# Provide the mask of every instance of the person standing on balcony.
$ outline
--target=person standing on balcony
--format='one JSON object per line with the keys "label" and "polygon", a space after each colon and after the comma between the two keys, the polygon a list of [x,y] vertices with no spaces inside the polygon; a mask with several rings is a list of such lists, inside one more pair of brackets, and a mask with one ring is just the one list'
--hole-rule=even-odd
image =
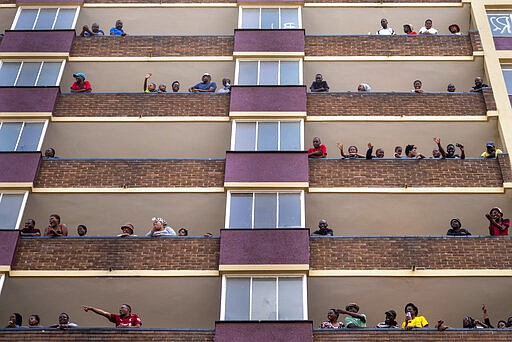
{"label": "person standing on balcony", "polygon": [[438,34],[438,33],[437,29],[433,28],[432,25],[432,21],[431,19],[427,19],[425,22],[425,26],[421,28],[420,29],[418,33],[421,35],[431,35]]}
{"label": "person standing on balcony", "polygon": [[81,73],[77,73],[72,75],[75,79],[75,81],[70,88],[71,93],[86,92],[92,92],[92,88],[90,82],[86,80],[86,78],[85,74]]}
{"label": "person standing on balcony", "polygon": [[44,235],[53,237],[66,236],[68,235],[68,229],[66,225],[60,223],[61,219],[59,215],[57,214],[52,214],[49,219],[49,225],[45,230]]}
{"label": "person standing on balcony", "polygon": [[474,80],[475,87],[474,85],[470,90],[470,92],[479,92],[481,93],[483,89],[481,88],[485,88],[489,87],[488,85],[483,83],[482,77],[476,77]]}
{"label": "person standing on balcony", "polygon": [[123,22],[120,20],[116,20],[115,25],[115,27],[112,27],[110,30],[110,35],[113,36],[126,36],[126,33],[123,29]]}
{"label": "person standing on balcony", "polygon": [[82,308],[85,312],[91,311],[99,315],[106,317],[110,322],[115,323],[116,328],[139,328],[142,326],[142,322],[138,315],[131,313],[131,306],[127,304],[122,304],[119,310],[119,314],[113,314],[103,310],[91,306],[83,305]]}
{"label": "person standing on balcony", "polygon": [[446,235],[453,236],[468,236],[472,234],[467,230],[463,228],[462,229],[461,221],[457,218],[453,218],[450,222],[450,226],[451,228],[447,231]]}
{"label": "person standing on balcony", "polygon": [[25,228],[24,228],[20,231],[20,235],[23,236],[41,236],[41,234],[40,230],[35,228],[35,220],[31,219],[28,219],[25,223]]}
{"label": "person standing on balcony", "polygon": [[341,309],[337,309],[337,313],[348,315],[345,318],[345,324],[346,328],[361,328],[366,327],[366,323],[367,319],[365,314],[359,314],[359,306],[355,303],[351,303],[346,306],[345,310]]}
{"label": "person standing on balcony", "polygon": [[313,147],[308,149],[308,158],[326,158],[327,154],[326,146],[323,144],[321,144],[321,142],[320,138],[316,136],[316,137],[313,138]]}
{"label": "person standing on balcony", "polygon": [[153,225],[152,229],[145,235],[150,237],[169,236],[176,236],[175,232],[171,227],[167,225],[166,221],[162,218],[158,218],[154,217],[153,219],[152,217]]}
{"label": "person standing on balcony", "polygon": [[318,224],[319,230],[316,231],[312,234],[314,235],[327,236],[333,236],[333,230],[329,228],[328,229],[328,224],[326,219],[321,219]]}
{"label": "person standing on balcony", "polygon": [[504,215],[502,209],[495,207],[490,210],[490,212],[484,216],[488,219],[490,223],[489,228],[489,234],[492,236],[508,236],[508,231],[510,224],[510,220],[502,218]]}
{"label": "person standing on balcony", "polygon": [[405,307],[406,318],[402,324],[402,328],[406,329],[407,330],[411,330],[414,328],[424,328],[428,327],[428,321],[422,316],[418,316],[418,308],[412,303],[408,303]]}
{"label": "person standing on balcony", "polygon": [[329,92],[329,87],[327,83],[323,78],[322,74],[316,74],[315,77],[315,81],[311,84],[310,89],[311,92]]}
{"label": "person standing on balcony", "polygon": [[202,82],[197,84],[194,86],[189,88],[189,92],[210,92],[214,93],[216,91],[217,87],[216,83],[211,81],[211,74],[207,73],[204,73],[202,77]]}
{"label": "person standing on balcony", "polygon": [[394,35],[396,34],[394,29],[390,27],[388,27],[388,23],[387,19],[383,18],[382,20],[381,18],[381,28],[375,33],[378,35]]}
{"label": "person standing on balcony", "polygon": [[503,153],[501,150],[496,148],[494,143],[493,141],[489,141],[486,145],[486,151],[484,151],[481,155],[482,158],[492,159],[497,158],[497,154],[499,154]]}

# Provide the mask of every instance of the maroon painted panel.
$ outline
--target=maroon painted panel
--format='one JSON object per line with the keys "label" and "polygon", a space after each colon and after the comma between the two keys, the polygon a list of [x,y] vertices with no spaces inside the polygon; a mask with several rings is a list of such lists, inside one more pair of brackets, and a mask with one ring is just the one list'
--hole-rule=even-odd
{"label": "maroon painted panel", "polygon": [[234,43],[234,52],[304,52],[305,40],[304,29],[271,30],[251,30],[245,29],[243,30],[235,30]]}
{"label": "maroon painted panel", "polygon": [[220,250],[220,265],[241,265],[264,264],[309,264],[309,229],[294,229],[221,229]]}
{"label": "maroon painted panel", "polygon": [[16,0],[16,5],[18,6],[25,5],[49,5],[47,6],[54,5],[82,5],[84,2],[84,0]]}
{"label": "maroon painted panel", "polygon": [[271,321],[267,322],[249,321],[217,321],[215,327],[215,342],[265,342],[269,341],[276,342],[313,342],[312,321]]}
{"label": "maroon painted panel", "polygon": [[0,152],[0,182],[33,182],[37,174],[41,156],[40,152]]}
{"label": "maroon painted panel", "polygon": [[59,87],[0,87],[0,112],[53,112],[59,91]]}
{"label": "maroon painted panel", "polygon": [[512,50],[512,37],[493,37],[496,50]]}
{"label": "maroon painted panel", "polygon": [[243,111],[254,111],[277,112],[287,111],[288,112],[306,112],[306,86],[233,86],[231,89],[230,104],[230,112]]}
{"label": "maroon painted panel", "polygon": [[6,31],[5,35],[0,45],[0,52],[36,52],[40,53],[53,52],[63,52],[68,53],[71,51],[71,47],[75,34],[75,30],[38,30],[30,31],[25,30],[21,31]]}
{"label": "maroon painted panel", "polygon": [[19,237],[19,230],[0,230],[0,266],[11,266]]}
{"label": "maroon painted panel", "polygon": [[309,182],[309,177],[308,158],[307,153],[302,151],[296,152],[228,152],[226,156],[225,177],[225,182]]}

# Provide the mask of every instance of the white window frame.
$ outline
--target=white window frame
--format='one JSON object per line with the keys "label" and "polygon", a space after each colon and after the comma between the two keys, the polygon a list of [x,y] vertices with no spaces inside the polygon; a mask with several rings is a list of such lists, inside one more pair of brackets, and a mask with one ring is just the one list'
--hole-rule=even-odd
{"label": "white window frame", "polygon": [[[236,131],[237,123],[256,123],[255,147],[253,151],[257,151],[258,137],[258,123],[263,123],[272,122],[270,123],[278,122],[278,147],[276,151],[280,151],[281,149],[280,144],[281,146],[281,137],[280,126],[281,122],[299,122],[300,128],[300,137],[299,141],[300,143],[298,151],[302,151],[302,146],[304,146],[304,119],[293,119],[265,120],[243,119],[238,120],[232,120],[231,145],[231,151],[235,151],[236,141]],[[264,152],[269,152],[268,150]]]}
{"label": "white window frame", "polygon": [[[299,81],[298,85],[303,85],[303,60],[299,58],[284,58],[280,59],[270,58],[260,58],[258,59],[236,59],[235,76],[235,85],[239,85],[239,78],[240,62],[258,62],[257,75],[257,81],[254,86],[260,85],[260,62],[278,62],[278,84],[275,85],[281,85],[281,74],[280,76],[281,71],[280,62],[298,62],[299,66],[299,71],[298,69],[299,77]],[[294,85],[286,85],[289,86],[296,86]]]}
{"label": "white window frame", "polygon": [[57,9],[57,10],[52,26],[50,30],[54,30],[54,29],[58,15],[61,9],[75,9],[75,14],[74,18],[71,29],[75,29],[80,10],[80,7],[74,6],[49,6],[45,7],[35,6],[22,6],[18,8],[13,23],[10,29],[14,31],[22,11],[24,10],[37,9],[38,11],[34,22],[31,30],[35,30],[35,28],[41,9]]}
{"label": "white window frame", "polygon": [[[262,9],[279,9],[279,27],[281,27],[281,22],[282,18],[281,13],[281,9],[297,9],[298,19],[298,27],[293,29],[302,29],[302,6],[240,6],[239,8],[238,25],[238,29],[247,29],[243,27],[243,9],[259,9],[259,24],[257,29],[261,29],[261,23],[262,19],[261,12]],[[286,30],[289,28],[277,28],[282,30]]]}
{"label": "white window frame", "polygon": [[[502,74],[505,85],[506,87],[507,83],[505,75],[505,71],[511,75],[511,83],[512,81],[512,64],[502,64],[501,67]],[[507,89],[507,93],[508,95],[512,95],[512,89]]]}
{"label": "white window frame", "polygon": [[13,85],[15,88],[22,70],[24,62],[31,63],[36,62],[40,63],[39,69],[33,86],[35,87],[39,79],[41,72],[43,66],[45,62],[60,62],[61,64],[58,77],[55,86],[59,86],[63,73],[66,62],[66,60],[53,60],[49,59],[39,60],[23,60],[16,59],[12,60],[0,60],[0,69],[2,68],[4,63],[21,63],[17,73],[17,75]]}
{"label": "white window frame", "polygon": [[22,192],[18,191],[0,190],[0,206],[1,204],[2,198],[4,194],[14,194],[23,195],[23,197],[22,202],[20,207],[16,224],[13,230],[18,230],[21,222],[25,207],[28,196],[28,191],[26,191]]}
{"label": "white window frame", "polygon": [[43,128],[39,140],[36,151],[40,151],[42,146],[42,144],[48,125],[48,120],[25,120],[7,119],[3,119],[5,120],[0,120],[0,129],[2,128],[3,124],[3,123],[14,122],[18,123],[22,122],[22,127],[18,136],[15,147],[13,151],[14,153],[17,150],[22,133],[26,123],[43,123]]}
{"label": "white window frame", "polygon": [[252,284],[253,280],[258,278],[263,279],[277,279],[276,294],[276,321],[278,321],[279,309],[279,285],[278,287],[279,278],[302,278],[302,286],[303,320],[308,320],[307,299],[307,280],[306,275],[302,274],[282,274],[262,275],[240,274],[234,275],[222,275],[221,296],[221,305],[220,320],[225,320],[226,308],[226,298],[227,282],[227,278],[250,278],[249,307],[249,320],[251,320],[252,310]]}
{"label": "white window frame", "polygon": [[[277,194],[276,217],[276,228],[268,228],[271,229],[294,229],[292,228],[278,228],[279,212],[279,194],[289,194],[291,193],[300,195],[300,208],[301,212],[300,227],[295,228],[301,228],[305,227],[305,196],[303,190],[260,190],[257,191],[253,190],[228,190],[227,195],[226,206],[225,229],[231,229],[230,224],[230,218],[231,194],[253,194],[252,208],[251,219],[251,228],[239,228],[242,229],[248,229],[246,230],[254,229],[254,211],[255,207],[254,194],[261,193],[268,193]],[[232,229],[238,229],[237,227]]]}
{"label": "white window frame", "polygon": [[0,297],[2,292],[2,291],[5,278],[5,274],[0,274]]}

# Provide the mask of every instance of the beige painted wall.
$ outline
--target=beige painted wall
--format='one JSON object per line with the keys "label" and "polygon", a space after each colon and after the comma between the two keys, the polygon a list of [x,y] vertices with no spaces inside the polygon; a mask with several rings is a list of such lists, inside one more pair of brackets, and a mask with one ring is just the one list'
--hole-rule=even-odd
{"label": "beige painted wall", "polygon": [[90,25],[96,21],[107,36],[110,28],[114,26],[117,18],[123,21],[125,31],[131,35],[145,35],[162,34],[169,35],[176,34],[180,35],[185,34],[201,34],[205,35],[220,34],[233,35],[235,29],[237,25],[238,15],[238,8],[208,8],[82,8],[76,26],[77,33],[80,33],[83,25]]}
{"label": "beige painted wall", "polygon": [[150,72],[153,74],[152,81],[158,84],[165,83],[169,91],[174,80],[180,81],[181,85],[180,92],[188,92],[188,88],[200,82],[203,73],[208,72],[212,74],[212,81],[216,82],[218,89],[222,86],[222,78],[227,77],[234,81],[235,62],[227,62],[103,62],[75,62],[67,63],[60,83],[62,92],[69,92],[69,88],[74,81],[73,74],[79,72],[85,73],[87,78],[91,83],[94,92],[142,92],[145,73]]}
{"label": "beige painted wall", "polygon": [[57,324],[59,313],[66,312],[71,316],[71,321],[83,327],[115,327],[108,320],[101,316],[81,311],[81,305],[95,306],[116,314],[121,304],[126,303],[131,305],[133,312],[141,316],[144,328],[214,328],[215,322],[220,316],[220,295],[221,279],[216,277],[156,278],[6,278],[0,301],[0,315],[6,322],[11,312],[20,312],[26,325],[29,314],[40,314],[42,326]]}
{"label": "beige painted wall", "polygon": [[[394,146],[402,146],[404,152],[406,144],[415,144],[420,152],[428,157],[432,157],[432,149],[436,147],[432,137],[439,136],[443,147],[450,143],[460,143],[464,145],[467,158],[478,158],[485,149],[485,143],[490,140],[495,141],[500,149],[502,145],[498,133],[496,119],[491,119],[487,122],[352,122],[308,122],[305,126],[305,148],[311,147],[313,137],[319,136],[327,148],[328,158],[340,158],[340,153],[336,146],[336,141],[344,144],[346,150],[351,145],[357,146],[360,153],[365,154],[368,142],[372,142],[375,146],[374,151],[378,148],[384,148],[386,158],[393,158]],[[456,153],[460,153],[458,147]]]}
{"label": "beige painted wall", "polygon": [[4,33],[5,30],[9,30],[11,27],[13,23],[16,13],[16,8],[0,8],[0,33]]}
{"label": "beige painted wall", "polygon": [[135,234],[141,236],[148,232],[152,225],[151,218],[156,216],[165,218],[170,226],[176,231],[183,226],[189,230],[189,235],[197,236],[209,232],[215,235],[219,235],[219,229],[224,227],[225,205],[225,193],[197,194],[37,194],[31,193],[29,197],[25,209],[23,219],[32,218],[36,220],[36,226],[41,229],[45,229],[50,214],[55,213],[59,214],[63,223],[67,224],[71,236],[77,236],[76,228],[78,224],[85,224],[88,228],[88,235],[111,236],[120,234],[120,226],[128,221],[135,225]]}
{"label": "beige painted wall", "polygon": [[317,227],[320,218],[326,218],[335,235],[376,236],[427,235],[444,235],[449,227],[449,223],[452,218],[459,218],[464,228],[468,229],[473,235],[488,235],[488,222],[484,215],[493,207],[497,206],[503,209],[506,217],[512,217],[512,192],[504,194],[350,194],[309,193],[306,197],[306,226],[312,229]]}
{"label": "beige painted wall", "polygon": [[303,25],[307,34],[369,34],[367,33],[375,34],[380,28],[380,19],[387,18],[390,27],[394,28],[397,34],[403,34],[403,24],[412,24],[415,31],[417,31],[424,25],[424,21],[429,18],[433,20],[433,27],[437,29],[440,34],[449,34],[448,27],[450,24],[457,23],[460,27],[462,33],[467,33],[470,23],[470,6],[467,4],[462,7],[442,8],[363,8],[314,8],[308,7],[303,9]]}
{"label": "beige painted wall", "polygon": [[54,147],[61,158],[225,158],[225,151],[230,149],[230,140],[231,124],[227,122],[180,123],[176,122],[142,123],[116,123],[54,122],[49,125],[42,148]]}
{"label": "beige painted wall", "polygon": [[304,62],[304,83],[309,86],[314,79],[314,74],[321,73],[329,84],[331,92],[357,91],[358,83],[367,83],[372,87],[372,91],[385,92],[395,91],[400,92],[410,92],[413,88],[413,81],[417,79],[421,80],[423,84],[422,89],[427,92],[446,92],[447,84],[452,82],[456,87],[457,91],[469,91],[474,84],[474,77],[479,76],[484,77],[483,59],[478,57],[473,61],[421,61],[417,62],[407,61],[381,62]]}
{"label": "beige painted wall", "polygon": [[[482,320],[481,305],[486,304],[491,321],[495,327],[498,320],[505,319],[511,315],[512,297],[507,292],[511,284],[510,279],[505,277],[493,278],[483,277],[445,278],[385,278],[355,277],[323,278],[309,277],[308,282],[309,319],[314,321],[314,327],[319,327],[320,323],[326,319],[326,315],[329,308],[344,308],[349,302],[357,302],[360,306],[360,312],[366,313],[369,327],[374,327],[378,323],[384,321],[385,317],[384,312],[393,308],[397,313],[397,321],[401,323],[404,319],[404,306],[411,301],[419,308],[419,315],[424,315],[432,327],[442,318],[448,326],[461,329],[463,317],[469,315],[476,319]],[[345,319],[342,314],[340,318]]]}

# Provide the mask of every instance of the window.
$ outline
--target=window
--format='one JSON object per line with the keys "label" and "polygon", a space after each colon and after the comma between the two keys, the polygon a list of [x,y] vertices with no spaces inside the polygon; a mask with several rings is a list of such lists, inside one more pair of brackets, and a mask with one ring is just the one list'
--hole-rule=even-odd
{"label": "window", "polygon": [[512,65],[502,65],[502,71],[508,94],[511,95],[512,93]]}
{"label": "window", "polygon": [[19,225],[28,193],[29,192],[21,193],[0,193],[0,229],[16,229]]}
{"label": "window", "polygon": [[30,8],[20,7],[16,15],[12,28],[12,30],[45,30],[74,29],[75,27],[79,9],[78,7],[56,8]]}
{"label": "window", "polygon": [[265,8],[244,7],[240,7],[239,16],[239,28],[244,29],[294,29],[301,28],[301,12],[300,7]]}
{"label": "window", "polygon": [[306,287],[305,276],[287,276],[271,277],[267,276],[257,277],[225,277],[223,279],[221,315],[221,320],[303,320],[307,319],[306,296]]}
{"label": "window", "polygon": [[46,131],[47,121],[41,122],[32,122],[28,121],[24,122],[1,121],[0,124],[0,151],[38,151],[40,150],[44,134],[42,134]]}
{"label": "window", "polygon": [[490,27],[493,36],[512,36],[512,14],[507,12],[501,12],[496,13],[487,13],[488,20]]}
{"label": "window", "polygon": [[0,68],[0,86],[56,86],[59,84],[63,68],[65,61],[60,61],[53,62],[47,61],[38,61],[36,62],[20,61],[13,62],[9,61],[2,61]]}
{"label": "window", "polygon": [[265,60],[251,61],[237,60],[237,69],[236,71],[237,85],[302,85],[302,63],[298,60],[278,60],[280,61]]}
{"label": "window", "polygon": [[228,192],[227,208],[226,227],[247,229],[258,228],[268,229],[279,228],[296,228],[304,226],[303,192],[268,192],[248,193]]}
{"label": "window", "polygon": [[303,128],[302,121],[233,121],[233,127],[232,142],[231,149],[235,151],[297,151],[302,150],[303,143],[302,139],[302,135]]}

